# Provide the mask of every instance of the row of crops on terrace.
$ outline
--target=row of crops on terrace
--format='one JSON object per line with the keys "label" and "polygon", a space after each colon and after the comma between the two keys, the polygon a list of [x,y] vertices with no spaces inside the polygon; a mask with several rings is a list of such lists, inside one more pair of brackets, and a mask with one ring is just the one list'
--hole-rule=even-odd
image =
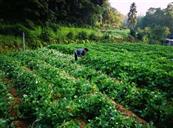
{"label": "row of crops on terrace", "polygon": [[[82,121],[86,124],[85,127],[139,127],[149,127],[149,124],[143,124],[139,122],[133,117],[127,117],[117,110],[111,99],[104,94],[100,92],[98,88],[95,84],[88,81],[82,78],[75,77],[64,70],[55,66],[50,65],[49,63],[43,60],[43,58],[47,59],[52,57],[45,55],[48,54],[53,54],[53,50],[42,49],[44,50],[29,52],[19,53],[11,55],[1,55],[0,59],[1,61],[1,66],[0,66],[3,76],[2,78],[3,84],[7,84],[10,86],[3,86],[4,88],[6,87],[6,92],[4,89],[4,96],[1,97],[3,103],[5,104],[8,99],[9,108],[3,105],[1,106],[3,114],[1,118],[1,126],[6,127],[15,125],[14,121],[19,120],[32,121],[32,127],[80,127]],[[13,97],[10,98],[7,94],[9,88],[13,88],[17,89],[17,94],[21,99],[21,103],[16,105],[16,114],[14,115],[10,113],[8,114],[8,110],[13,103]],[[64,58],[64,54],[54,52],[60,57],[55,61],[57,62]]]}
{"label": "row of crops on terrace", "polygon": [[[121,103],[142,117],[146,120],[150,121],[151,120],[156,123],[158,127],[167,127],[172,125],[173,123],[172,117],[173,113],[173,92],[173,53],[172,55],[173,48],[154,45],[129,44],[83,44],[55,45],[47,47],[67,54],[73,54],[75,48],[85,47],[89,48],[89,52],[87,56],[81,59],[77,63],[80,65],[84,65],[88,68],[93,69],[97,72],[101,72],[101,73],[106,75],[113,80],[121,81],[124,86],[120,86],[124,92],[117,96],[115,92],[111,93],[109,96],[115,100]],[[104,88],[103,90],[109,93],[113,91],[112,87],[109,91],[105,90],[110,87],[111,83],[106,89]],[[124,95],[125,99],[120,99],[124,96],[121,96]],[[117,89],[117,87],[113,87]]]}
{"label": "row of crops on terrace", "polygon": [[[172,66],[170,48],[160,53],[153,50],[153,54],[158,54],[158,58],[151,53],[152,51],[147,47],[140,46],[140,50],[131,51],[134,46],[125,47],[125,46],[108,44],[75,44],[71,45],[54,45],[44,48],[32,51],[28,51],[16,53],[12,53],[7,55],[0,55],[0,87],[2,91],[0,99],[0,111],[2,114],[0,117],[0,127],[10,127],[15,126],[15,121],[19,120],[23,120],[26,124],[35,128],[43,127],[70,128],[78,128],[82,127],[91,128],[101,127],[105,128],[120,127],[118,128],[130,127],[134,128],[135,127],[171,127],[173,122],[172,118],[173,114],[172,105],[173,105],[171,89],[172,89]],[[74,49],[79,47],[86,47],[90,49],[89,54],[77,62],[75,62],[72,54]],[[14,87],[17,91],[16,95],[20,98],[21,102],[14,105],[15,98],[9,90]],[[16,114],[11,113],[10,110],[11,106]],[[125,106],[123,110],[119,108],[121,105]],[[157,80],[164,81],[162,85]],[[155,47],[162,50],[162,47]],[[157,78],[160,75],[155,73],[160,73],[161,77]],[[142,79],[146,80],[142,84]],[[151,60],[155,60],[153,64]]]}
{"label": "row of crops on terrace", "polygon": [[[163,47],[155,46],[156,50],[147,48],[141,46],[139,49],[143,49],[144,50],[128,51],[128,48],[119,47],[113,46],[108,44],[108,45],[102,44],[104,45],[99,45],[95,44],[91,45],[85,44],[87,45],[78,45],[78,43],[75,47],[75,45],[69,46],[71,45],[63,46],[64,45],[56,46],[51,46],[48,48],[60,50],[65,53],[69,53],[72,54],[74,49],[80,47],[86,47],[90,49],[88,56],[83,59],[78,63],[83,64],[87,66],[103,72],[111,77],[113,77],[122,80],[127,80],[127,81],[136,83],[137,86],[150,88],[151,90],[156,89],[162,90],[164,92],[168,92],[167,94],[168,96],[172,96],[173,84],[173,56],[172,51],[173,49],[168,47]],[[164,50],[167,53],[163,53]]]}

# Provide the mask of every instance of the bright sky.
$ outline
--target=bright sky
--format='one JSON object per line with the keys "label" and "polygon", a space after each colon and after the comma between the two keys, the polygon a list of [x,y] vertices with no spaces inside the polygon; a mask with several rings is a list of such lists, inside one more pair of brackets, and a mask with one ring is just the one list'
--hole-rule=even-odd
{"label": "bright sky", "polygon": [[108,1],[112,4],[110,5],[115,8],[122,13],[122,14],[127,15],[127,13],[128,13],[130,9],[130,5],[134,2],[135,2],[137,7],[138,15],[145,15],[146,11],[151,7],[158,8],[158,7],[162,8],[162,9],[167,7],[168,3],[173,2],[173,0],[110,0]]}

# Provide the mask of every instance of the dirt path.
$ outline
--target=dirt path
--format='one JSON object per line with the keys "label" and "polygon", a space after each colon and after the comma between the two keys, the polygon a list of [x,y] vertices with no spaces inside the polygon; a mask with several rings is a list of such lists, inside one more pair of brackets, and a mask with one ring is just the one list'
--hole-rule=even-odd
{"label": "dirt path", "polygon": [[118,111],[122,112],[122,114],[129,117],[133,117],[139,122],[143,124],[144,124],[148,123],[143,119],[139,117],[131,111],[127,109],[123,106],[119,104],[114,101],[111,102],[114,104]]}
{"label": "dirt path", "polygon": [[[21,98],[18,96],[17,91],[14,87],[9,87],[9,92],[13,98],[13,100],[8,110],[9,111],[9,115],[15,119],[13,120],[12,120],[11,124],[14,125],[15,128],[28,128],[28,126],[27,122],[19,118],[18,108],[21,103]],[[12,80],[5,78],[4,77],[4,81],[5,83],[10,85],[12,82]]]}
{"label": "dirt path", "polygon": [[[14,99],[9,109],[9,112],[12,117],[14,117],[15,120],[12,121],[12,124],[17,128],[28,128],[28,123],[25,121],[19,118],[18,111],[18,107],[21,103],[21,98],[18,96],[17,91],[14,87],[12,87],[9,89],[9,93],[13,96],[13,100]],[[120,104],[119,104],[112,100],[112,103],[118,111],[119,111],[124,115],[126,116],[135,118],[139,123],[146,124],[147,122],[143,119],[138,116],[131,111],[127,109],[123,106]],[[82,119],[78,119],[78,120],[80,123],[80,128],[84,128],[86,125],[87,123],[88,122]],[[5,83],[10,84],[11,84],[11,80],[7,79],[4,79]],[[26,71],[31,72],[31,69],[23,66],[23,67]],[[111,100],[108,96],[107,98],[110,100]]]}
{"label": "dirt path", "polygon": [[77,118],[76,121],[80,123],[80,128],[85,128],[85,126],[86,126],[88,122],[81,117]]}
{"label": "dirt path", "polygon": [[14,117],[14,119],[16,120],[12,121],[12,123],[15,127],[16,128],[28,128],[28,124],[26,123],[27,122],[21,119],[19,119],[18,111],[18,107],[21,103],[21,99],[17,94],[17,93],[16,89],[12,87],[12,88],[9,89],[10,94],[12,95],[14,100],[13,101],[9,109],[9,112],[12,117]]}
{"label": "dirt path", "polygon": [[85,120],[81,119],[79,120],[80,124],[80,128],[84,128],[87,124],[87,122]]}

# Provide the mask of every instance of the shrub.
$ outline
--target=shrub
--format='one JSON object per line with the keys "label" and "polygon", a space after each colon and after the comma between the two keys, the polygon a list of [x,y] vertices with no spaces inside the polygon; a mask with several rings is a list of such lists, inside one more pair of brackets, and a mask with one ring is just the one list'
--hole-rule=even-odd
{"label": "shrub", "polygon": [[102,38],[104,39],[102,40],[110,40],[111,39],[111,35],[109,33],[105,33]]}
{"label": "shrub", "polygon": [[57,30],[60,30],[60,26],[57,24],[53,23],[49,23],[48,26],[49,27],[54,31],[52,32],[57,32]]}
{"label": "shrub", "polygon": [[98,35],[97,37],[95,33],[91,33],[89,36],[90,41],[91,40],[93,40],[97,41],[99,39]]}
{"label": "shrub", "polygon": [[145,42],[153,44],[159,44],[164,41],[166,37],[170,34],[170,29],[168,27],[162,26],[153,26],[152,28],[150,27],[146,27],[143,29],[139,29],[137,30],[138,34],[137,33],[137,38],[144,41]]}
{"label": "shrub", "polygon": [[49,42],[50,40],[50,36],[51,36],[49,32],[47,27],[45,28],[43,28],[41,34],[40,35],[40,39],[46,42]]}
{"label": "shrub", "polygon": [[34,49],[40,47],[44,46],[43,45],[41,41],[37,38],[27,38],[27,46]]}
{"label": "shrub", "polygon": [[69,39],[74,39],[74,35],[73,32],[70,32],[65,36]]}
{"label": "shrub", "polygon": [[130,31],[130,35],[134,37],[136,37],[137,36],[136,31],[131,29]]}
{"label": "shrub", "polygon": [[88,36],[86,32],[82,31],[83,32],[79,32],[77,36],[78,39],[84,40],[88,38]]}

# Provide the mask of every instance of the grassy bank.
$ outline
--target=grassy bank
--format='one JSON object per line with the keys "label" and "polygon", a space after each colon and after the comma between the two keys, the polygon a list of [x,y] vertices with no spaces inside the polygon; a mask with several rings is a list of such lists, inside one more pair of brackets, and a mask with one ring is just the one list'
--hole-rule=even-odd
{"label": "grassy bank", "polygon": [[129,31],[130,30],[124,29],[106,30],[102,30],[97,28],[91,27],[79,27],[72,25],[66,25],[50,24],[46,26],[41,26],[25,27],[24,25],[18,24],[2,24],[1,22],[0,27],[0,51],[2,52],[10,50],[19,50],[23,48],[22,38],[22,34],[24,31],[25,35],[26,48],[29,48],[34,49],[40,47],[46,46],[50,44],[55,44],[66,43],[64,44],[73,43],[89,43],[93,41],[96,42],[101,42],[99,41],[106,42],[116,42],[129,41],[128,37]]}

